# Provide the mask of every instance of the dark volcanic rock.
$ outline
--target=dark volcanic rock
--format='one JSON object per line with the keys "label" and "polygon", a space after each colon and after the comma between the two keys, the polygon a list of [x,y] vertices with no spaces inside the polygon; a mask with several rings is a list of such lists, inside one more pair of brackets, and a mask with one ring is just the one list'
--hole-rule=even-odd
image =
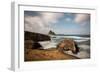
{"label": "dark volcanic rock", "polygon": [[26,31],[24,32],[25,40],[33,40],[34,42],[43,41],[47,41],[51,40],[50,37],[50,36],[38,33],[30,32]]}
{"label": "dark volcanic rock", "polygon": [[48,34],[51,35],[56,35],[55,32],[54,33],[51,29]]}
{"label": "dark volcanic rock", "polygon": [[43,49],[42,45],[37,42],[43,41],[47,41],[51,40],[50,37],[50,36],[38,33],[30,32],[26,31],[24,32],[25,40],[24,38],[24,43],[25,47],[24,45],[25,49],[41,49],[42,48]]}
{"label": "dark volcanic rock", "polygon": [[37,42],[34,42],[32,46],[32,49],[43,49],[42,45]]}
{"label": "dark volcanic rock", "polygon": [[24,48],[27,49],[32,49],[33,45],[34,42],[31,40],[25,40],[24,43]]}
{"label": "dark volcanic rock", "polygon": [[27,49],[43,49],[42,45],[37,42],[35,42],[31,40],[25,40],[24,46],[25,44],[24,48]]}

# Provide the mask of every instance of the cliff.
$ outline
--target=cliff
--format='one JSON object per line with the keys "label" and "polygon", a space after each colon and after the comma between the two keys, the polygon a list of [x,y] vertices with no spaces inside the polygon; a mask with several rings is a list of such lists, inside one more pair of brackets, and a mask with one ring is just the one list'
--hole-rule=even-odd
{"label": "cliff", "polygon": [[32,32],[25,31],[24,34],[25,38],[24,36],[25,40],[33,40],[34,42],[43,41],[47,41],[51,40],[50,37],[50,36],[43,34]]}

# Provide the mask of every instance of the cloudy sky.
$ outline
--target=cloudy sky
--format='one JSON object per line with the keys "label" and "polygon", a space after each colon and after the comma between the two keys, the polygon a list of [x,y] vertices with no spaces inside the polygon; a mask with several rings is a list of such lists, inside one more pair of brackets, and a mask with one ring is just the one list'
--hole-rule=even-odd
{"label": "cloudy sky", "polygon": [[90,34],[90,16],[89,14],[71,13],[64,13],[52,12],[48,12],[32,11],[24,11],[24,17],[25,31],[35,32],[39,33],[48,34],[49,31],[51,30],[55,32],[57,34],[72,34],[70,35],[75,34],[73,35],[77,34],[84,35]]}

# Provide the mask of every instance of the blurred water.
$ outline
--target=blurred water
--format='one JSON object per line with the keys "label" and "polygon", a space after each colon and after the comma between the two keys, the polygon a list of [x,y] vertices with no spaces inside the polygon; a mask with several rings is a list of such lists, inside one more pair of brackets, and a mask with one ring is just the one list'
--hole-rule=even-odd
{"label": "blurred water", "polygon": [[73,39],[77,44],[80,49],[80,52],[78,54],[74,54],[70,51],[66,51],[66,53],[76,56],[80,58],[90,58],[90,37],[85,36],[87,37],[83,36],[84,37],[80,36],[67,36],[63,35],[65,36],[52,36],[51,40],[52,38],[52,43],[58,43],[62,40],[66,39],[67,38]]}
{"label": "blurred water", "polygon": [[80,58],[90,58],[90,37],[85,36],[87,37],[83,36],[84,37],[80,36],[67,36],[63,35],[65,36],[51,36],[51,41],[40,42],[40,43],[44,48],[45,49],[51,48],[54,47],[55,48],[58,43],[63,40],[67,38],[73,39],[77,44],[80,49],[80,52],[78,54],[74,54],[70,51],[66,51],[66,53],[76,56]]}

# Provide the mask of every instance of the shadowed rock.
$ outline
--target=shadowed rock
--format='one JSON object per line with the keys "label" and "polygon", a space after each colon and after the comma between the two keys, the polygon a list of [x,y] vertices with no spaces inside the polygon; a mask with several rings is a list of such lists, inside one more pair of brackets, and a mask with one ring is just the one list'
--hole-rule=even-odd
{"label": "shadowed rock", "polygon": [[31,40],[25,40],[24,43],[24,48],[27,49],[32,49],[33,45],[34,42]]}
{"label": "shadowed rock", "polygon": [[50,41],[50,39],[51,41],[50,36],[43,34],[31,32],[26,31],[24,32],[25,40],[31,40],[35,42],[44,41]]}
{"label": "shadowed rock", "polygon": [[27,49],[43,49],[42,45],[40,43],[32,41],[33,40],[25,40],[24,45],[25,45],[24,48]]}
{"label": "shadowed rock", "polygon": [[37,42],[44,41],[50,41],[50,39],[51,41],[50,36],[43,34],[32,32],[25,31],[24,34],[25,37],[24,42],[25,48],[30,49],[43,49],[42,45],[39,43]]}

